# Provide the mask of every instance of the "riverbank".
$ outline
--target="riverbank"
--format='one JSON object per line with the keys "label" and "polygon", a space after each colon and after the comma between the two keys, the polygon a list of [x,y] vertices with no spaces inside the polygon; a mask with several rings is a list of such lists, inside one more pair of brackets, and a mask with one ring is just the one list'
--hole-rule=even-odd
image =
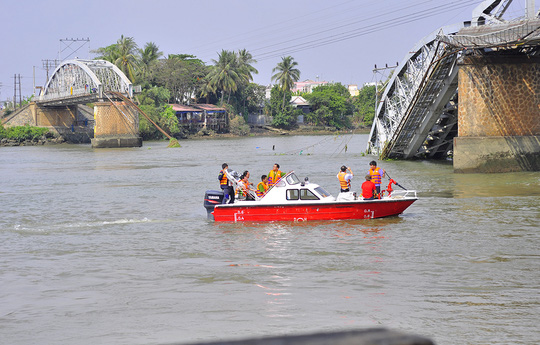
{"label": "riverbank", "polygon": [[0,146],[8,147],[21,146],[39,146],[46,145],[59,144],[67,142],[61,135],[60,137],[48,138],[43,137],[38,139],[20,141],[15,139],[11,139],[3,138],[0,141]]}
{"label": "riverbank", "polygon": [[212,131],[201,131],[195,134],[188,135],[187,139],[201,139],[214,138],[218,139],[223,138],[234,138],[247,137],[262,136],[267,137],[288,135],[292,136],[299,135],[311,135],[315,136],[320,135],[332,135],[355,134],[369,134],[370,130],[370,127],[359,127],[354,129],[340,130],[336,130],[335,128],[320,126],[301,126],[292,130],[288,130],[280,129],[269,126],[250,126],[250,133],[244,136],[231,133],[216,133]]}
{"label": "riverbank", "polygon": [[[265,137],[280,136],[303,136],[332,135],[357,134],[367,134],[371,131],[369,127],[359,127],[354,129],[342,130],[336,130],[335,128],[320,126],[301,126],[292,130],[285,130],[276,128],[269,126],[250,126],[250,132],[246,135],[240,135],[232,133],[217,133],[213,131],[208,131],[202,130],[195,134],[190,134],[184,139],[212,139],[235,138],[261,136]],[[30,140],[30,139],[21,140],[4,138],[0,139],[0,147],[31,146],[37,146],[67,143],[75,144],[82,143],[87,143],[87,141],[83,141],[78,138],[75,142],[63,136],[59,135],[53,137],[45,136]]]}

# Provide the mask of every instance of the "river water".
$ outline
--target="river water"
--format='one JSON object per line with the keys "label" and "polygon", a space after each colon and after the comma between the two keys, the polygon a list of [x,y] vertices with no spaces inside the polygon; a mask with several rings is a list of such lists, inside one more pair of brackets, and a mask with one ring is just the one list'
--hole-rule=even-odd
{"label": "river water", "polygon": [[284,171],[295,170],[300,179],[307,176],[335,195],[339,187],[336,175],[341,165],[349,165],[354,171],[353,189],[357,191],[373,157],[363,155],[368,135],[340,136],[291,136],[181,141],[182,148],[166,148],[166,142],[145,142],[143,148],[93,149],[87,145],[0,148],[0,344],[168,344],[381,327],[429,337],[439,344],[536,344],[540,342],[540,231],[540,173],[455,175],[449,162],[419,162],[385,161],[378,163],[404,187],[418,190],[419,200],[398,217],[369,220],[255,224],[216,223],[207,219],[202,200],[206,189],[218,189],[217,175],[224,161],[237,171],[250,170],[252,183],[278,163]]}

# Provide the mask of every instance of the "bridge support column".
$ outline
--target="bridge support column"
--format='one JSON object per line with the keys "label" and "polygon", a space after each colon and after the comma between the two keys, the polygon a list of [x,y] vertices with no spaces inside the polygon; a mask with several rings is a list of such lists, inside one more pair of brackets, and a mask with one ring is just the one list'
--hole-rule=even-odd
{"label": "bridge support column", "polygon": [[138,113],[129,108],[124,102],[100,102],[94,104],[94,118],[95,122],[94,133],[94,139],[92,139],[92,147],[97,148],[135,147],[142,147],[142,138],[138,135],[139,127]]}
{"label": "bridge support column", "polygon": [[498,55],[496,56],[466,56],[460,64],[459,83],[458,136],[454,138],[454,171],[463,173],[472,172],[487,173],[521,171],[540,171],[540,57]]}

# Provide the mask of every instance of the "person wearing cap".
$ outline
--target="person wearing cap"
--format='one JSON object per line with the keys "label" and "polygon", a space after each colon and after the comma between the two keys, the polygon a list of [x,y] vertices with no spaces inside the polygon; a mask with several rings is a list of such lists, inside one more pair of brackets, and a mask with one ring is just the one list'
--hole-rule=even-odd
{"label": "person wearing cap", "polygon": [[[351,187],[351,181],[353,177],[353,173],[350,167],[345,167],[347,166],[343,165],[340,170],[340,171],[337,175],[340,185],[340,192],[342,193],[349,192]],[[346,172],[349,171],[349,173]]]}
{"label": "person wearing cap", "polygon": [[365,176],[366,181],[362,183],[362,196],[364,200],[373,200],[377,196],[377,192],[375,184],[372,181],[372,176],[368,174],[368,175]]}

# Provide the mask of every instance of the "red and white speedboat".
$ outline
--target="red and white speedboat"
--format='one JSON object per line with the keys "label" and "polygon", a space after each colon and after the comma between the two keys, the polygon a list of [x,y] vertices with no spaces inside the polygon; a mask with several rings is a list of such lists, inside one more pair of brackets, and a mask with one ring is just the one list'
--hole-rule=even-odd
{"label": "red and white speedboat", "polygon": [[205,197],[205,206],[210,218],[212,214],[215,221],[235,222],[242,221],[297,221],[322,220],[368,219],[392,216],[400,214],[417,200],[416,191],[392,191],[387,195],[379,199],[365,200],[353,192],[341,193],[335,198],[317,184],[306,181],[300,181],[294,172],[290,172],[280,180],[262,197],[251,201],[243,200],[236,200],[231,204],[222,204],[223,196],[222,191],[207,191]]}

